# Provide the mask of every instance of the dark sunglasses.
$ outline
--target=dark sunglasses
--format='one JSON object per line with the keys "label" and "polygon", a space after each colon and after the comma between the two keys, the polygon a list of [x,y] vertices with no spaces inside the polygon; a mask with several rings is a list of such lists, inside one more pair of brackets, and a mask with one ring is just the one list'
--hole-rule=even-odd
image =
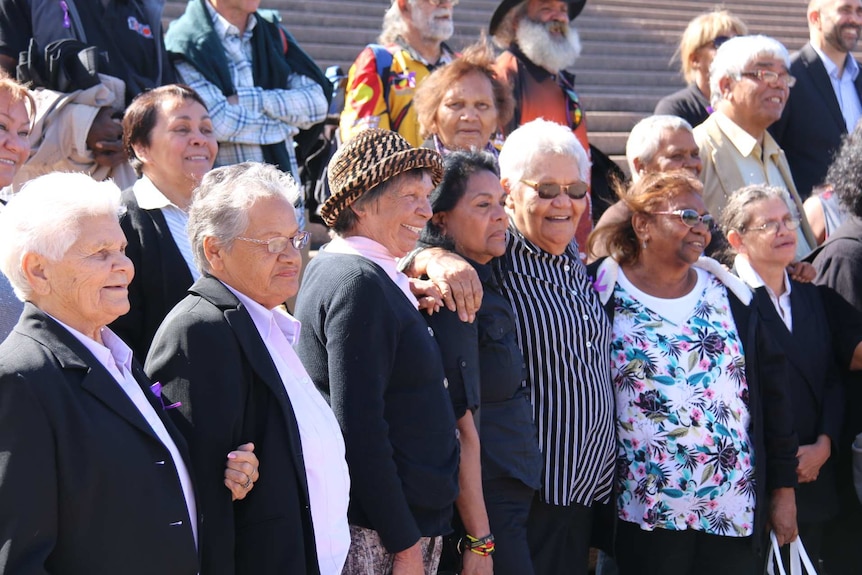
{"label": "dark sunglasses", "polygon": [[541,183],[524,180],[520,180],[521,182],[535,190],[540,198],[545,199],[553,199],[562,193],[567,194],[569,198],[577,200],[585,197],[588,190],[588,185],[581,181],[576,182],[569,184],[547,183]]}
{"label": "dark sunglasses", "polygon": [[729,36],[721,35],[715,37],[712,41],[707,43],[707,45],[711,44],[717,50],[720,46],[732,38]]}
{"label": "dark sunglasses", "polygon": [[683,209],[681,210],[659,212],[652,212],[653,215],[669,215],[678,216],[683,223],[691,229],[699,223],[703,223],[708,229],[712,229],[714,227],[715,221],[714,217],[709,214],[700,215],[695,209]]}

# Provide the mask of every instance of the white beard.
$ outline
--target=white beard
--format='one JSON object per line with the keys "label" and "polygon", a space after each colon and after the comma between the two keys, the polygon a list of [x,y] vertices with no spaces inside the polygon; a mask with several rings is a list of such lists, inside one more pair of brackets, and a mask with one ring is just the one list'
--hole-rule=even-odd
{"label": "white beard", "polygon": [[581,44],[577,30],[565,24],[565,36],[556,38],[548,29],[561,26],[560,22],[552,22],[545,24],[523,17],[518,24],[516,34],[516,42],[520,49],[531,61],[552,73],[557,73],[574,65],[581,52]]}

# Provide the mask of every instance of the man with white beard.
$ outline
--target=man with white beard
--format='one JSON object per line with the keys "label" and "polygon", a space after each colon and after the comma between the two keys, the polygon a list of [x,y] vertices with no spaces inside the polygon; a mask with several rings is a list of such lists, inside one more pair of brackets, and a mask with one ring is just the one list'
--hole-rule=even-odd
{"label": "man with white beard", "polygon": [[453,8],[460,0],[393,0],[384,17],[382,32],[378,39],[380,44],[371,44],[362,51],[349,71],[344,110],[341,115],[340,130],[342,141],[346,141],[359,132],[368,128],[388,129],[397,132],[416,148],[423,143],[416,114],[412,104],[416,88],[435,68],[451,62],[456,53],[444,43],[453,35]]}
{"label": "man with white beard", "polygon": [[[577,31],[569,23],[583,10],[586,0],[503,0],[492,15],[489,31],[497,45],[504,50],[497,60],[496,68],[502,79],[513,87],[516,105],[513,119],[504,129],[505,136],[519,126],[538,118],[543,118],[569,127],[589,154],[586,118],[574,86],[575,76],[570,70],[580,54],[581,46]],[[584,250],[587,237],[592,228],[591,199],[589,193],[587,211],[578,224],[576,238],[580,251]]]}

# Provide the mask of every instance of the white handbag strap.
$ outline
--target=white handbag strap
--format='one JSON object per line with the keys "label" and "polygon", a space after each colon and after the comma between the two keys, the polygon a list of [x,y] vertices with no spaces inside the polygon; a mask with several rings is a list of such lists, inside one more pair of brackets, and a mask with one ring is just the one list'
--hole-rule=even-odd
{"label": "white handbag strap", "polygon": [[[799,536],[790,544],[790,575],[817,575],[815,568],[806,551]],[[770,535],[771,547],[768,555],[767,572],[768,575],[787,575],[781,556],[780,549],[775,533],[771,530]],[[776,574],[775,565],[779,566]]]}

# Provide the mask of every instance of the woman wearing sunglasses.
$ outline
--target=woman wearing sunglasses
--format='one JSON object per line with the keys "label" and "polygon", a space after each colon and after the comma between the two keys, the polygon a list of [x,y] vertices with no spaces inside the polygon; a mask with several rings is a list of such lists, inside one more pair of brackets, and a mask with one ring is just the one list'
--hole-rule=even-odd
{"label": "woman wearing sunglasses", "polygon": [[756,569],[759,538],[768,518],[782,543],[795,539],[796,438],[793,432],[790,401],[783,387],[786,367],[781,353],[763,333],[759,310],[748,287],[713,260],[701,256],[711,237],[713,219],[706,211],[700,183],[686,172],[649,174],[635,183],[623,200],[633,214],[632,219],[598,230],[590,240],[604,239],[611,255],[592,266],[595,286],[612,321],[610,363],[616,402],[618,527],[615,551],[621,574],[697,574],[752,573]]}
{"label": "woman wearing sunglasses", "polygon": [[840,382],[840,366],[858,367],[862,362],[853,361],[857,354],[862,358],[862,340],[858,328],[858,311],[849,306],[836,309],[844,300],[835,300],[832,291],[822,286],[796,282],[786,274],[785,267],[794,258],[800,221],[787,207],[787,192],[782,188],[754,185],[740,189],[730,197],[723,213],[723,225],[728,241],[736,252],[734,271],[753,289],[763,312],[765,323],[784,351],[788,361],[786,384],[793,402],[793,422],[799,441],[796,500],[799,531],[810,557],[816,562],[821,556],[824,523],[837,515],[839,510],[833,445],[839,445],[844,413],[844,399]]}
{"label": "woman wearing sunglasses", "polygon": [[660,100],[655,109],[655,114],[679,116],[688,121],[692,127],[699,125],[711,114],[709,72],[711,63],[718,48],[730,38],[747,34],[747,27],[740,19],[724,9],[717,9],[697,16],[689,23],[684,32],[679,45],[678,52],[681,62],[681,71],[689,86]]}

